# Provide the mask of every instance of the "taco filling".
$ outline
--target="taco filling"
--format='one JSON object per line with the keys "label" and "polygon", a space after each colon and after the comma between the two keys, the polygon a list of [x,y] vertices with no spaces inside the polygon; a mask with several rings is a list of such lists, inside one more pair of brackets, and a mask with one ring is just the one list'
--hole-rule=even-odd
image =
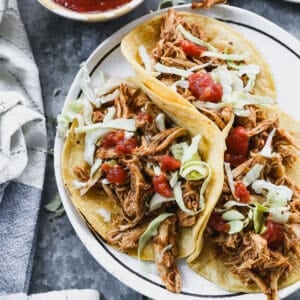
{"label": "taco filling", "polygon": [[202,113],[210,119],[222,130],[230,123],[234,114],[238,116],[250,116],[249,105],[267,105],[275,103],[272,98],[260,96],[255,90],[256,80],[262,71],[258,64],[247,62],[252,53],[248,51],[241,53],[236,53],[236,46],[229,40],[218,44],[217,33],[214,43],[208,41],[205,27],[195,21],[191,22],[182,15],[173,10],[169,10],[167,14],[162,17],[159,39],[151,52],[146,52],[147,45],[140,44],[138,51],[142,65],[149,74],[190,102]]}
{"label": "taco filling", "polygon": [[[59,133],[68,135],[66,145],[74,141],[74,145],[66,148],[64,157],[71,162],[72,170],[65,168],[70,175],[71,181],[65,176],[66,185],[72,197],[87,197],[92,191],[96,191],[97,198],[86,200],[97,202],[104,195],[106,204],[112,203],[119,210],[98,209],[99,217],[97,222],[105,223],[108,229],[102,236],[108,243],[127,253],[131,253],[132,249],[137,251],[138,258],[142,258],[145,246],[152,240],[154,259],[160,276],[169,291],[180,292],[181,286],[181,278],[176,263],[180,251],[178,243],[182,230],[186,228],[193,228],[197,221],[198,215],[205,207],[205,192],[211,177],[210,167],[201,158],[198,151],[201,135],[191,137],[185,128],[179,127],[163,112],[149,100],[146,94],[125,80],[113,79],[106,81],[102,78],[96,89],[92,89],[92,82],[84,68],[80,84],[83,94],[79,99],[68,104],[59,118]],[[81,160],[71,158],[77,144],[83,144]],[[67,129],[72,121],[74,126]]]}
{"label": "taco filling", "polygon": [[300,190],[286,170],[294,168],[299,148],[291,134],[281,127],[279,115],[267,116],[267,113],[256,106],[250,106],[251,117],[237,117],[231,130],[226,140],[227,147],[224,166],[225,180],[222,194],[209,220],[204,239],[213,249],[213,255],[217,258],[246,286],[256,286],[271,299],[278,299],[278,284],[283,278],[287,278],[294,267],[294,261],[299,261],[300,255],[299,241],[300,237]]}

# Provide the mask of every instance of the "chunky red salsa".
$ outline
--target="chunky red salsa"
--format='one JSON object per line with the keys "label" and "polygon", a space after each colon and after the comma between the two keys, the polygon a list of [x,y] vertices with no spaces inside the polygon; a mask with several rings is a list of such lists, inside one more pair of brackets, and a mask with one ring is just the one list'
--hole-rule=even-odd
{"label": "chunky red salsa", "polygon": [[53,0],[57,3],[69,9],[79,12],[103,11],[105,11],[113,9],[123,5],[127,3],[131,2],[131,0]]}

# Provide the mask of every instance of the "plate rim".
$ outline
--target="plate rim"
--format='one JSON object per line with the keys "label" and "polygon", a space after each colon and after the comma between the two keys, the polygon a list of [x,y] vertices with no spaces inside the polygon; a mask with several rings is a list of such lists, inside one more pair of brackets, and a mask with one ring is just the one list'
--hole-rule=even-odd
{"label": "plate rim", "polygon": [[[104,269],[120,281],[136,291],[154,299],[161,299],[162,296],[165,299],[194,299],[213,299],[222,295],[211,295],[200,297],[189,296],[182,294],[173,294],[168,292],[164,289],[154,286],[157,291],[158,295],[153,295],[153,284],[148,282],[141,278],[134,278],[145,285],[144,286],[131,281],[132,277],[127,274],[130,271],[119,268],[113,270],[109,264],[99,258],[95,252],[94,245],[95,239],[99,242],[95,236],[88,230],[86,224],[73,206],[65,188],[63,183],[60,164],[61,156],[61,151],[63,142],[56,133],[54,149],[54,166],[56,182],[63,204],[66,209],[66,213],[76,234],[89,252]],[[274,23],[252,12],[239,7],[224,5],[218,5],[209,12],[201,11],[204,15],[225,14],[229,11],[232,13],[245,13],[250,17],[260,21],[258,27],[263,23],[269,29],[263,31],[271,31],[274,35],[281,36],[280,41],[287,47],[291,48],[295,55],[300,59],[300,42],[292,35]],[[164,13],[167,9],[160,11],[149,13],[131,22],[111,35],[108,39],[104,40],[91,54],[86,61],[91,70],[96,69],[100,62],[92,64],[94,58],[103,48],[108,47],[109,42],[118,35],[125,34],[139,24],[150,18]],[[78,89],[76,82],[78,81],[80,74],[80,69],[74,78],[64,102],[63,108],[71,99],[71,95],[74,90]],[[300,285],[297,283],[283,290],[290,289],[283,295],[286,296],[299,289]],[[190,5],[181,5],[173,8],[179,11],[190,11]],[[227,299],[236,299],[241,293],[229,294],[224,290],[224,294]],[[230,21],[230,14],[226,18],[222,18],[223,21]],[[105,245],[100,243],[100,247],[105,251]],[[297,285],[297,288],[290,288]],[[150,289],[145,289],[146,285]],[[133,277],[138,276],[134,274]]]}

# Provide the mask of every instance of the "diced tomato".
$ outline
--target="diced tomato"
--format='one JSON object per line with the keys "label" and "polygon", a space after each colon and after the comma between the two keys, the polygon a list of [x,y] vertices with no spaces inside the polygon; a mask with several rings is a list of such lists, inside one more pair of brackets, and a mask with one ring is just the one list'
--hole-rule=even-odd
{"label": "diced tomato", "polygon": [[132,153],[132,152],[137,146],[137,141],[135,138],[131,138],[126,140],[121,140],[117,142],[117,144],[115,148],[115,151],[117,155],[124,155]]}
{"label": "diced tomato", "polygon": [[266,226],[266,230],[262,236],[262,237],[266,239],[270,248],[278,248],[278,247],[282,242],[284,238],[283,229],[283,225],[276,223],[268,219],[265,225]]}
{"label": "diced tomato", "polygon": [[233,128],[230,133],[226,140],[227,149],[229,153],[238,155],[242,155],[246,156],[248,152],[249,143],[249,139],[247,135],[247,132],[245,128],[241,126],[236,126],[238,127]]}
{"label": "diced tomato", "polygon": [[173,157],[169,155],[163,155],[160,160],[160,162],[161,170],[165,172],[168,171],[175,171],[180,168],[181,164],[181,162]]}
{"label": "diced tomato", "polygon": [[250,193],[247,188],[243,182],[240,181],[235,184],[235,195],[240,201],[244,203],[248,203],[250,199]]}
{"label": "diced tomato", "polygon": [[101,169],[105,172],[109,172],[108,171],[111,167],[109,164],[105,163],[104,163],[101,168],[103,168]]}
{"label": "diced tomato", "polygon": [[215,230],[221,232],[228,232],[230,229],[230,225],[223,220],[222,217],[221,213],[219,213],[213,212],[210,217],[209,222],[208,220],[208,225],[214,229]]}
{"label": "diced tomato", "polygon": [[109,182],[119,184],[124,184],[126,181],[128,177],[128,173],[122,166],[118,165],[115,165],[111,167],[106,171],[106,177]]}
{"label": "diced tomato", "polygon": [[218,83],[213,80],[210,74],[206,73],[193,73],[195,74],[191,74],[188,78],[189,84],[189,88],[192,94],[201,101],[212,102],[216,103],[221,101],[223,94],[223,90],[222,85]]}
{"label": "diced tomato", "polygon": [[187,56],[194,57],[201,57],[201,55],[203,52],[208,50],[207,47],[194,44],[193,42],[186,40],[181,40],[179,46],[180,46]]}
{"label": "diced tomato", "polygon": [[160,195],[164,197],[169,198],[173,196],[173,193],[168,181],[165,175],[163,174],[156,176],[153,177],[153,185],[155,192],[159,193]]}
{"label": "diced tomato", "polygon": [[111,132],[105,135],[102,140],[102,146],[106,149],[108,149],[116,146],[118,142],[119,141],[124,139],[125,134],[123,130],[119,130],[115,132]]}
{"label": "diced tomato", "polygon": [[225,154],[225,161],[231,164],[231,166],[236,167],[238,166],[247,160],[247,156],[241,155],[231,154],[226,151]]}
{"label": "diced tomato", "polygon": [[151,114],[144,112],[140,112],[137,117],[138,117],[138,119],[143,121],[147,123],[151,123],[153,120],[153,118]]}

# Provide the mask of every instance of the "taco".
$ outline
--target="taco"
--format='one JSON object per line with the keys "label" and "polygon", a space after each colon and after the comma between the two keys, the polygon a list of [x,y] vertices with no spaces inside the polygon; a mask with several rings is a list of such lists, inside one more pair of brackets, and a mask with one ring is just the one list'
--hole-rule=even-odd
{"label": "taco", "polygon": [[[132,82],[125,79],[110,79],[105,82],[101,74],[95,82],[89,77],[86,67],[82,67],[80,85],[82,92],[80,98],[67,104],[62,113],[58,118],[60,135],[66,136],[62,158],[62,172],[65,186],[74,205],[94,233],[119,250],[144,260],[154,260],[163,282],[169,291],[180,292],[181,286],[181,279],[176,263],[176,257],[187,257],[197,251],[198,233],[210,215],[222,190],[223,177],[219,175],[220,180],[216,180],[216,175],[222,171],[222,159],[225,143],[220,143],[219,150],[214,147],[211,135],[222,138],[221,134],[211,123],[202,128],[198,116],[193,116],[193,111],[188,108],[179,112],[176,102],[172,107],[165,108],[152,102],[150,98]],[[194,120],[190,130],[187,124],[186,119]]]}
{"label": "taco", "polygon": [[132,66],[144,85],[163,99],[171,103],[174,102],[198,111],[214,122],[226,136],[229,132],[235,115],[240,116],[251,115],[247,105],[268,105],[273,104],[276,97],[275,87],[270,68],[256,48],[243,36],[224,23],[201,15],[175,11],[171,9],[166,14],[154,18],[133,29],[123,40],[121,46],[123,54]]}
{"label": "taco", "polygon": [[226,140],[227,148],[224,167],[225,180],[222,193],[205,229],[198,233],[204,240],[203,249],[199,257],[190,264],[195,271],[226,290],[241,292],[257,292],[261,291],[266,294],[268,299],[278,299],[278,289],[285,287],[300,280],[300,190],[299,186],[300,172],[299,146],[300,142],[300,122],[275,108],[262,109],[257,107],[252,107],[253,111],[251,118],[237,117]]}

